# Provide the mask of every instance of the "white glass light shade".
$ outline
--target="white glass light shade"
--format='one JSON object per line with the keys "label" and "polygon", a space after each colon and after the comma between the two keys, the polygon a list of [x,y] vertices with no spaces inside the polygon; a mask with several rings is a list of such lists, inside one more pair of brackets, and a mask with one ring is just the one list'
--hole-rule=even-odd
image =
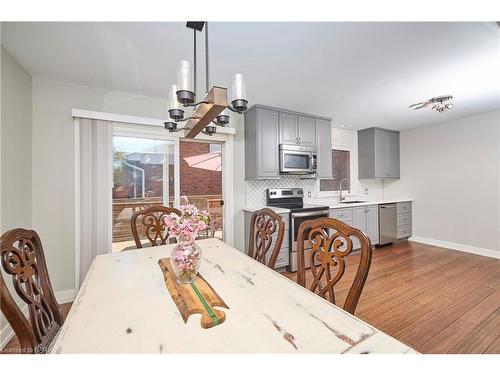
{"label": "white glass light shade", "polygon": [[193,68],[190,62],[185,60],[181,60],[178,71],[177,76],[178,90],[185,90],[193,92]]}
{"label": "white glass light shade", "polygon": [[231,89],[232,97],[232,101],[236,100],[245,99],[245,101],[247,97],[246,92],[246,87],[243,75],[239,73],[238,73],[234,75],[232,85],[232,91]]}
{"label": "white glass light shade", "polygon": [[178,102],[176,93],[178,90],[178,86],[176,85],[171,85],[171,86],[168,93],[168,97],[167,106],[168,106],[167,111],[171,109],[179,109],[180,107],[180,103]]}

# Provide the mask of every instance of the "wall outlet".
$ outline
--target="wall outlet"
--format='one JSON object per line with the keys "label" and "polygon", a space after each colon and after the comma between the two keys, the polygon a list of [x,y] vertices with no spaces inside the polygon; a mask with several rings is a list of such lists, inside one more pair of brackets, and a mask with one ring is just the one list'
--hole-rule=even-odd
{"label": "wall outlet", "polygon": [[311,191],[308,191],[308,198],[311,198]]}
{"label": "wall outlet", "polygon": [[366,188],[364,190],[365,195],[368,195],[369,190],[370,189]]}

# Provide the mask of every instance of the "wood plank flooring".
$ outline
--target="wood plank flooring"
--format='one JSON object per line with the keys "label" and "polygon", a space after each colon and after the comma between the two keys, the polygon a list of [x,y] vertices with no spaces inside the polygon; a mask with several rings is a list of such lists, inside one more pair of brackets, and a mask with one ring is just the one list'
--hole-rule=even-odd
{"label": "wood plank flooring", "polygon": [[[374,250],[370,272],[356,311],[356,315],[370,324],[423,353],[500,353],[500,260],[475,255],[412,242],[402,243]],[[359,258],[356,254],[348,258],[346,273],[336,289],[339,304],[341,306],[353,279]],[[18,347],[17,339],[13,338],[2,351],[13,353]],[[71,304],[63,304],[62,308],[64,317],[68,312]],[[295,279],[296,273],[284,273],[288,278]],[[308,273],[308,281],[312,276]]]}
{"label": "wood plank flooring", "polygon": [[[392,246],[374,249],[372,263],[367,281],[356,310],[356,315],[368,323],[423,353],[500,353],[500,260],[412,242],[403,242]],[[346,274],[336,288],[338,305],[342,305],[355,273],[359,256],[355,254],[347,260]],[[283,273],[295,281],[297,273]],[[309,271],[307,274],[308,286],[312,277]]]}

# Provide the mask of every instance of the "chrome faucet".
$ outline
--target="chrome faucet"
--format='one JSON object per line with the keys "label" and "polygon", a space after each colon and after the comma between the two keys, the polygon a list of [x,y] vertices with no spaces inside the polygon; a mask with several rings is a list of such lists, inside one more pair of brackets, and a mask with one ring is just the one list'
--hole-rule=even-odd
{"label": "chrome faucet", "polygon": [[342,196],[342,184],[344,181],[344,180],[348,182],[349,184],[348,194],[349,192],[350,194],[350,179],[348,178],[343,178],[340,180],[339,189],[339,201],[341,201],[345,200],[345,197]]}

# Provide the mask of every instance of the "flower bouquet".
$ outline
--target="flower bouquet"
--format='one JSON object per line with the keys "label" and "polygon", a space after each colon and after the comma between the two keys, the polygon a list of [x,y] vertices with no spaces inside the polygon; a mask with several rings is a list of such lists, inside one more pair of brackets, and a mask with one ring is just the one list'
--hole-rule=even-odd
{"label": "flower bouquet", "polygon": [[172,251],[170,258],[171,265],[179,283],[190,283],[194,282],[201,262],[202,254],[201,249],[195,244],[195,240],[199,232],[207,229],[209,221],[209,216],[207,212],[198,210],[194,205],[184,205],[179,208],[181,215],[173,213],[165,217],[165,224],[168,229],[169,236],[177,238],[177,244]]}

